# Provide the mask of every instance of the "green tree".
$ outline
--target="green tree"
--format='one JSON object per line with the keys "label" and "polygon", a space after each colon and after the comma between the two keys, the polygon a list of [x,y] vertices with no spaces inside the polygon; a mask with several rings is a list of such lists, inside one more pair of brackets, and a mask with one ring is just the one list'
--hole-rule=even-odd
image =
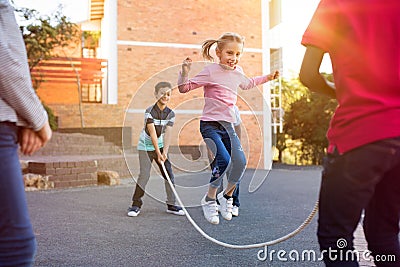
{"label": "green tree", "polygon": [[304,160],[312,163],[313,164],[320,164],[325,153],[325,148],[327,147],[328,143],[326,136],[326,132],[336,104],[335,100],[331,100],[324,96],[312,93],[308,96],[305,96],[296,101],[291,105],[291,109],[287,114],[285,121],[285,125],[287,132],[293,140],[300,140],[302,145],[301,150],[302,152],[300,156]]}
{"label": "green tree", "polygon": [[279,153],[278,158],[278,162],[282,162],[283,151],[290,147],[290,144],[287,143],[288,138],[290,138],[287,132],[287,127],[285,122],[287,114],[291,109],[292,103],[296,101],[309,94],[307,88],[302,85],[298,79],[292,79],[288,80],[282,79],[282,91],[281,89],[282,95],[282,107],[284,111],[284,123],[283,132],[281,133],[278,132],[274,138],[276,138],[274,141],[275,146]]}
{"label": "green tree", "polygon": [[71,22],[62,12],[62,6],[60,5],[55,13],[50,16],[46,15],[44,16],[34,9],[24,8],[16,8],[16,12],[23,20],[20,27],[26,47],[30,70],[32,69],[40,63],[41,61],[46,60],[52,57],[58,56],[55,52],[55,48],[62,48],[71,45],[71,43],[79,41],[79,29],[76,24]]}
{"label": "green tree", "polygon": [[[279,161],[282,162],[282,152],[287,150],[294,159],[295,163],[310,164],[320,164],[325,153],[325,149],[328,144],[326,137],[326,132],[328,128],[329,122],[337,105],[337,102],[322,95],[311,93],[306,87],[302,85],[298,78],[294,78],[289,80],[282,80],[282,106],[285,112],[284,116],[283,133],[278,133],[274,143],[279,152]],[[332,75],[324,75],[329,80],[333,82]]]}
{"label": "green tree", "polygon": [[[331,118],[337,105],[337,101],[320,94],[312,93],[307,90],[300,97],[292,102],[289,109],[285,115],[285,130],[291,139],[301,141],[301,149],[300,158],[304,161],[314,164],[321,164],[323,157],[325,154],[325,149],[328,145],[326,134],[329,124]],[[332,80],[332,75],[326,75],[328,80]]]}
{"label": "green tree", "polygon": [[[42,61],[54,57],[58,56],[55,52],[55,48],[61,48],[66,47],[72,43],[79,41],[79,29],[76,24],[72,23],[62,12],[62,6],[59,6],[57,12],[50,16],[42,16],[40,13],[33,9],[16,7],[15,10],[21,19],[20,27],[26,47],[30,71]],[[43,103],[43,104],[49,115],[49,122],[53,130],[57,129],[57,124],[55,116],[49,107]],[[35,91],[43,81],[43,76],[34,77],[33,84]]]}

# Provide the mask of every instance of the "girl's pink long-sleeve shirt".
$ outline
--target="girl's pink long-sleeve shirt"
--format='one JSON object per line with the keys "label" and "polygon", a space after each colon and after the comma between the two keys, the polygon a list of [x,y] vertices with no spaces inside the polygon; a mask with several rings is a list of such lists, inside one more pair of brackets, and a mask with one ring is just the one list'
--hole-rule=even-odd
{"label": "girl's pink long-sleeve shirt", "polygon": [[204,93],[205,103],[202,115],[201,120],[206,121],[225,121],[233,123],[235,122],[234,106],[237,100],[237,90],[239,87],[244,90],[247,90],[264,83],[268,81],[268,76],[259,76],[251,78],[246,77],[241,67],[237,66],[234,70],[227,69],[216,63],[211,63],[213,64],[206,65],[203,70],[194,77],[190,79],[186,76],[182,76],[181,72],[179,73],[178,86],[180,93],[186,93],[200,87],[204,87]]}

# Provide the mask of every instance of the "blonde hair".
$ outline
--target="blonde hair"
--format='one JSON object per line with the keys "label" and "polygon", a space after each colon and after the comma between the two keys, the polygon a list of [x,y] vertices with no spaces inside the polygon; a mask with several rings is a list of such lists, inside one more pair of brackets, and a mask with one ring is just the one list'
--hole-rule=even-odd
{"label": "blonde hair", "polygon": [[210,50],[212,46],[216,43],[217,45],[217,49],[222,50],[225,44],[229,42],[236,42],[240,43],[244,45],[244,37],[236,33],[230,32],[229,32],[222,34],[217,40],[213,39],[209,39],[205,40],[202,44],[202,54],[203,58],[207,60],[214,61],[214,59],[210,54]]}

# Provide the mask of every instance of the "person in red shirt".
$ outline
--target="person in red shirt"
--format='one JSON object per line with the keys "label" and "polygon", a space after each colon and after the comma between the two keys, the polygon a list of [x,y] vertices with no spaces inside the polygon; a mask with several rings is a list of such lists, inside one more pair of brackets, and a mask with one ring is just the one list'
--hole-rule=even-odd
{"label": "person in red shirt", "polygon": [[[327,266],[358,266],[357,261],[345,256],[347,251],[353,250],[353,234],[364,210],[364,230],[369,249],[374,257],[376,266],[400,266],[399,224],[400,210],[400,36],[400,0],[380,0],[322,0],[302,38],[302,45],[307,46],[300,72],[300,81],[311,90],[325,94],[337,99],[338,106],[331,121],[327,136],[329,140],[328,154],[324,165],[320,193],[320,207],[317,233],[321,251],[337,250],[336,258],[325,253],[324,261]],[[334,84],[328,82],[318,72],[324,53],[328,53],[332,61]],[[396,256],[390,261],[379,261],[383,256]]]}

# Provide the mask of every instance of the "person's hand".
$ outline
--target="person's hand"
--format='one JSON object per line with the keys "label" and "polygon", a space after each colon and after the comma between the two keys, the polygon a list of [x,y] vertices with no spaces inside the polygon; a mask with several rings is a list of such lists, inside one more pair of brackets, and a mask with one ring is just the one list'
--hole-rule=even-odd
{"label": "person's hand", "polygon": [[159,164],[165,163],[164,162],[165,160],[163,154],[159,153],[157,153],[157,160]]}
{"label": "person's hand", "polygon": [[47,142],[51,139],[52,133],[52,131],[48,122],[46,122],[44,126],[38,131],[36,132],[38,136],[41,140],[42,142],[42,146],[45,146]]}
{"label": "person's hand", "polygon": [[164,163],[168,158],[167,152],[163,151],[162,156]]}
{"label": "person's hand", "polygon": [[183,76],[189,75],[188,74],[189,72],[191,67],[192,61],[188,56],[183,62],[182,65],[182,72]]}
{"label": "person's hand", "polygon": [[276,70],[275,72],[268,75],[267,76],[269,81],[276,79],[279,77],[279,71]]}
{"label": "person's hand", "polygon": [[21,130],[20,141],[20,147],[21,151],[24,155],[28,155],[30,156],[38,150],[43,146],[43,143],[37,132],[36,132],[29,128],[24,128]]}

